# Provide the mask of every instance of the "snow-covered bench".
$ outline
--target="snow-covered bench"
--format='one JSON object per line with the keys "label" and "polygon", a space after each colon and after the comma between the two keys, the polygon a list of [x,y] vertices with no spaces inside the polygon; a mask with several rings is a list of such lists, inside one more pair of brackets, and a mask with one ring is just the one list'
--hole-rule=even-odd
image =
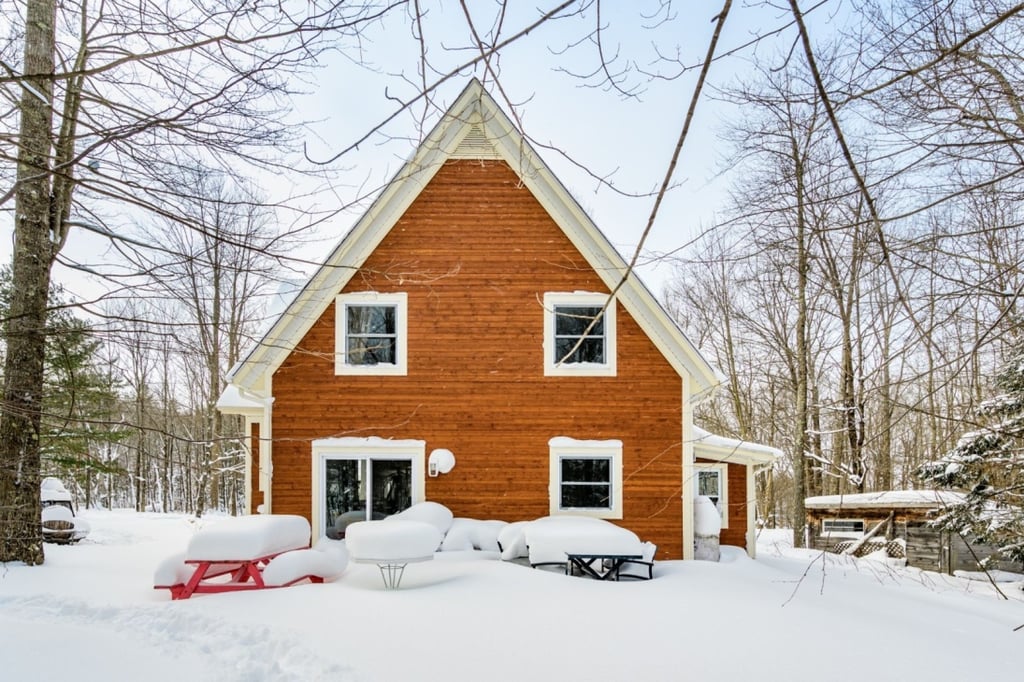
{"label": "snow-covered bench", "polygon": [[[309,550],[310,526],[305,517],[289,515],[254,515],[227,519],[201,529],[192,538],[185,552],[168,558],[158,566],[154,576],[154,589],[169,589],[172,599],[186,599],[197,593],[213,593],[287,586],[307,579],[318,583],[338,575],[344,570],[348,558],[342,547]],[[216,580],[227,575],[227,580]]]}

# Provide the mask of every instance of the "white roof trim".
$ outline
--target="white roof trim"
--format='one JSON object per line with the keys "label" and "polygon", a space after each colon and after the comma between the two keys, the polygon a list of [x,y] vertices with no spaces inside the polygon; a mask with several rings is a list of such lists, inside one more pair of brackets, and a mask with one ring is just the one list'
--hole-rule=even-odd
{"label": "white roof trim", "polygon": [[963,502],[964,494],[956,491],[944,490],[898,490],[842,495],[834,495],[811,497],[805,499],[805,509],[840,509],[909,508],[937,509]]}
{"label": "white roof trim", "polygon": [[769,464],[782,457],[784,452],[776,448],[751,442],[716,435],[694,425],[693,430],[693,448],[695,457],[720,462],[735,463],[749,465],[762,465]]}
{"label": "white roof trim", "polygon": [[[472,80],[408,161],[258,343],[229,373],[228,381],[256,394],[263,390],[265,376],[275,371],[377,246],[445,161],[455,155],[462,158],[480,148],[482,157],[505,159],[611,291],[628,267],[625,261],[544,163],[476,78]],[[709,394],[721,381],[721,377],[682,332],[639,279],[632,274],[616,297],[678,373],[692,376],[693,397]],[[480,132],[485,133],[497,157],[481,143]]]}

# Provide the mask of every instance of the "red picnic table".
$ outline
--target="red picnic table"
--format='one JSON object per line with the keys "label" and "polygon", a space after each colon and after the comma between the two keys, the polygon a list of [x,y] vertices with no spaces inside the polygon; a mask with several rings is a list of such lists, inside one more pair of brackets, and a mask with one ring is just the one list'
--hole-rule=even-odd
{"label": "red picnic table", "polygon": [[[226,519],[199,530],[192,538],[185,553],[169,557],[157,570],[154,582],[155,589],[168,589],[173,600],[186,599],[197,593],[217,593],[288,586],[307,579],[315,583],[322,583],[324,570],[294,576],[296,570],[279,572],[274,581],[265,580],[264,572],[275,558],[299,551],[310,552],[310,525],[304,517],[289,515],[254,515]],[[291,562],[298,567],[307,562]]]}

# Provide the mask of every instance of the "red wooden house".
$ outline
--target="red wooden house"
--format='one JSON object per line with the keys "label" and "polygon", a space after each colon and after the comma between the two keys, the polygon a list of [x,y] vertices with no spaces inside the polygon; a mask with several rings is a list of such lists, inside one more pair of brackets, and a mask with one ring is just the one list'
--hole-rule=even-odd
{"label": "red wooden house", "polygon": [[627,265],[476,79],[469,84],[411,158],[248,355],[231,371],[221,410],[245,415],[251,428],[250,510],[306,515],[320,536],[341,517],[375,519],[427,498],[448,506],[457,516],[513,521],[567,512],[612,519],[658,545],[660,559],[692,556],[692,499],[699,486],[718,500],[724,519],[722,542],[754,549],[754,469],[773,461],[777,450],[708,435],[692,426],[693,406],[709,397],[719,382],[718,375],[635,276],[609,300]]}

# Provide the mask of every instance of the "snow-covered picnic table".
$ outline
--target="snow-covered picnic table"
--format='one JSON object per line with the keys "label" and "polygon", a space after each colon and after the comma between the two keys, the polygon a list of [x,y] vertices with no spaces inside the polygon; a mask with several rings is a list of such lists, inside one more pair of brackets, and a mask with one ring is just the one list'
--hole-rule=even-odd
{"label": "snow-covered picnic table", "polygon": [[185,552],[170,557],[160,564],[154,577],[154,588],[170,590],[172,599],[186,599],[197,593],[213,593],[287,586],[307,579],[317,583],[341,573],[348,560],[343,548],[322,551],[310,550],[310,525],[304,517],[291,515],[254,515],[226,519],[199,530],[192,538]]}
{"label": "snow-covered picnic table", "polygon": [[565,569],[567,575],[575,570],[584,575],[601,580],[618,580],[621,566],[633,561],[642,561],[645,555],[645,546],[633,532],[601,519],[576,516],[552,516],[530,522],[522,527],[522,541],[526,547],[530,563],[533,567],[557,565]]}

